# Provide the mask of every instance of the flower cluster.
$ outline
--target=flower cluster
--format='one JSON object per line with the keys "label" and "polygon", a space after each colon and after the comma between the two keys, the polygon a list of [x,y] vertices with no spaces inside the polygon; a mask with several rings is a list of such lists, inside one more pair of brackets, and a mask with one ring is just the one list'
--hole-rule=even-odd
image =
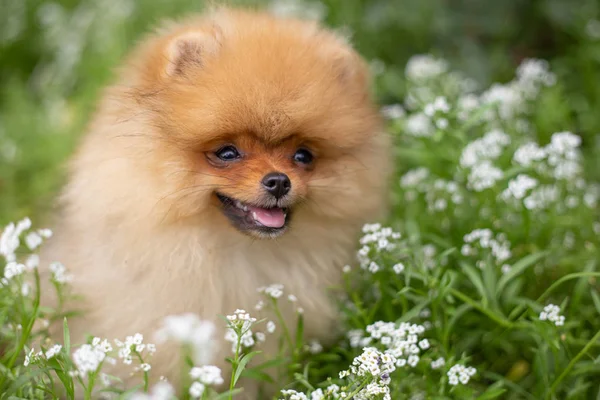
{"label": "flower cluster", "polygon": [[376,262],[378,257],[397,248],[397,241],[401,238],[401,234],[393,231],[391,227],[384,227],[377,223],[375,224],[365,224],[362,230],[364,234],[360,241],[361,247],[356,255],[362,269],[367,270],[373,273],[380,271],[382,267]]}
{"label": "flower cluster", "polygon": [[200,398],[204,393],[207,386],[216,385],[221,385],[224,381],[221,375],[221,369],[215,366],[206,365],[199,367],[195,367],[190,370],[190,377],[194,380],[189,389],[189,393],[192,398]]}
{"label": "flower cluster", "polygon": [[440,357],[440,358],[437,359],[431,362],[431,368],[433,369],[437,369],[441,368],[446,364],[445,359]]}
{"label": "flower cluster", "polygon": [[103,340],[97,337],[93,339],[92,344],[85,344],[81,346],[73,352],[72,358],[77,370],[71,372],[71,375],[76,376],[85,377],[98,371],[103,362],[107,359],[107,354],[113,350],[109,342],[105,339]]}
{"label": "flower cluster", "polygon": [[392,322],[387,322],[379,321],[366,327],[367,337],[362,330],[352,330],[347,333],[351,347],[363,347],[378,344],[384,349],[385,354],[388,354],[394,357],[396,367],[403,367],[407,365],[414,368],[418,363],[420,359],[420,353],[430,347],[429,341],[419,337],[425,332],[425,327],[421,325],[411,324],[404,322],[397,325]]}
{"label": "flower cluster", "polygon": [[373,347],[365,347],[361,355],[355,357],[349,369],[339,373],[340,378],[354,376],[359,378],[364,377],[368,377],[374,380],[365,388],[356,394],[357,398],[366,399],[373,395],[383,394],[385,399],[391,399],[388,386],[391,381],[390,375],[396,368],[396,360],[393,355],[384,353]]}
{"label": "flower cluster", "polygon": [[52,274],[52,281],[58,284],[63,284],[72,281],[72,275],[68,274],[65,266],[59,262],[53,262],[48,266]]}
{"label": "flower cluster", "polygon": [[232,352],[236,353],[239,350],[239,346],[246,347],[252,347],[256,342],[251,328],[256,321],[256,318],[251,317],[245,310],[237,309],[233,314],[226,317],[228,321],[228,327],[225,336],[225,340],[232,343]]}
{"label": "flower cluster", "polygon": [[466,385],[469,381],[471,377],[473,377],[476,373],[476,369],[473,367],[466,367],[460,364],[455,364],[457,365],[452,366],[447,373],[448,379],[448,383],[453,386],[460,384]]}
{"label": "flower cluster", "polygon": [[128,399],[133,400],[172,400],[175,395],[175,390],[171,384],[167,382],[162,381],[157,383],[150,389],[149,393],[135,393]]}
{"label": "flower cluster", "polygon": [[559,315],[560,311],[560,307],[553,304],[549,304],[544,307],[543,311],[540,313],[539,318],[542,321],[548,321],[552,322],[557,326],[563,326],[565,321],[565,316]]}
{"label": "flower cluster", "polygon": [[16,224],[15,223],[11,223],[4,228],[0,237],[0,254],[4,257],[7,262],[16,261],[16,252],[21,244],[21,236],[23,233],[31,228],[31,221],[29,218],[25,218]]}
{"label": "flower cluster", "polygon": [[214,323],[200,319],[197,315],[190,313],[168,316],[163,321],[162,327],[156,333],[155,337],[158,342],[164,342],[168,340],[172,340],[192,347],[194,361],[199,364],[207,364],[211,363],[215,350],[216,343],[213,336],[216,329]]}
{"label": "flower cluster", "polygon": [[[143,334],[137,333],[132,336],[127,336],[124,342],[117,339],[114,342],[119,349],[118,356],[125,364],[130,365],[133,361],[133,356],[137,356],[141,360],[143,360],[143,355],[148,355],[152,356],[156,350],[156,346],[151,343],[143,343]],[[140,370],[147,371],[151,369],[150,365],[143,361],[140,366]]]}
{"label": "flower cluster", "polygon": [[[494,236],[493,232],[489,229],[476,229],[464,236],[463,239],[465,243],[461,249],[462,256],[468,256],[477,255],[477,248],[489,250],[497,265],[501,265],[510,258],[512,254],[510,248],[510,244],[503,233],[498,234]],[[484,263],[480,260],[477,264],[481,269],[484,265]],[[508,272],[509,267],[507,268],[503,267],[503,272]]]}

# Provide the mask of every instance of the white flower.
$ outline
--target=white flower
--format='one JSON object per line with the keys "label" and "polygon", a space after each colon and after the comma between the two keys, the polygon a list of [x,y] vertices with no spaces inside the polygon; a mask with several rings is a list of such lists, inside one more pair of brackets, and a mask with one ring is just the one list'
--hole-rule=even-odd
{"label": "white flower", "polygon": [[147,363],[144,363],[140,364],[140,369],[145,372],[147,372],[151,370],[151,365]]}
{"label": "white flower", "polygon": [[524,199],[524,204],[526,208],[530,210],[541,209],[548,207],[551,204],[557,201],[559,197],[559,192],[558,188],[554,185],[545,185],[534,189],[530,195]]}
{"label": "white flower", "polygon": [[205,366],[192,368],[190,372],[190,377],[195,380],[199,381],[205,385],[221,385],[224,381],[221,374],[221,369],[215,366],[207,365]]}
{"label": "white flower", "polygon": [[16,224],[11,223],[4,228],[0,237],[0,254],[4,257],[7,262],[16,261],[15,251],[20,247],[20,235],[31,227],[31,221],[29,218],[25,218]]}
{"label": "white flower", "polygon": [[492,130],[479,139],[477,139],[468,144],[463,150],[460,160],[460,165],[464,168],[473,168],[485,160],[494,160],[500,156],[504,147],[510,144],[510,136],[499,130]]}
{"label": "white flower", "polygon": [[98,348],[89,344],[84,344],[74,352],[72,357],[73,361],[77,368],[80,376],[86,376],[88,373],[92,373],[96,371],[104,360],[106,356],[105,352]]}
{"label": "white flower", "polygon": [[487,105],[494,104],[498,110],[499,117],[504,120],[509,120],[523,110],[525,104],[523,96],[517,83],[511,83],[506,85],[496,84],[493,85],[485,92],[481,96],[482,103]]}
{"label": "white flower", "polygon": [[427,104],[424,108],[424,113],[429,117],[433,117],[437,112],[446,113],[450,111],[450,107],[445,97],[439,96],[431,103]]}
{"label": "white flower", "polygon": [[28,271],[31,271],[39,266],[40,261],[40,257],[36,254],[32,254],[27,258],[25,262],[25,266]]}
{"label": "white flower", "polygon": [[422,183],[429,175],[429,170],[424,167],[418,167],[420,168],[413,169],[404,174],[400,180],[400,186],[404,188],[415,187]]}
{"label": "white flower", "polygon": [[392,120],[403,118],[406,114],[404,108],[399,104],[393,104],[386,106],[382,107],[381,112],[385,118]]}
{"label": "white flower", "polygon": [[476,369],[472,367],[466,367],[460,364],[455,364],[457,365],[452,366],[447,373],[449,380],[449,385],[455,386],[459,384],[459,383],[463,384],[467,384],[471,378],[476,374]]}
{"label": "white flower", "polygon": [[225,340],[232,343],[232,351],[236,352],[238,348],[238,342],[245,347],[252,347],[255,343],[252,330],[250,329],[253,323],[256,322],[256,318],[251,317],[245,310],[238,309],[231,315],[227,315],[228,323],[228,327],[225,336]]}
{"label": "white flower", "polygon": [[468,187],[478,192],[493,187],[496,182],[497,181],[503,178],[503,171],[493,166],[490,161],[484,160],[473,167],[468,177]]}
{"label": "white flower", "polygon": [[458,114],[458,118],[463,121],[466,121],[470,116],[471,112],[479,107],[480,103],[479,99],[476,95],[472,94],[467,94],[459,98],[457,107],[459,111]]}
{"label": "white flower", "polygon": [[204,392],[205,390],[205,385],[199,382],[193,382],[189,389],[189,393],[192,398],[200,398]]}
{"label": "white flower", "polygon": [[46,359],[51,359],[61,351],[62,347],[61,345],[56,344],[46,351],[45,355]]}
{"label": "white flower", "polygon": [[149,394],[141,393],[136,393],[129,397],[129,400],[172,400],[175,395],[175,391],[172,385],[164,381],[160,381],[154,385],[151,389]]}
{"label": "white flower", "polygon": [[4,270],[4,277],[6,280],[10,280],[14,277],[22,274],[25,270],[26,269],[24,265],[13,261],[6,263]]}
{"label": "white flower", "polygon": [[36,357],[34,355],[34,348],[30,349],[29,353],[25,355],[24,363],[22,364],[26,367],[29,366],[30,363],[35,361],[36,359]]}
{"label": "white flower", "polygon": [[62,284],[72,281],[72,276],[67,274],[67,270],[64,265],[58,262],[52,262],[49,266],[52,273],[52,278],[54,282]]}
{"label": "white flower", "polygon": [[449,70],[449,64],[444,60],[438,59],[430,55],[416,55],[410,58],[406,66],[405,73],[406,76],[409,80],[416,81],[431,79],[443,74]]}
{"label": "white flower", "polygon": [[448,128],[449,124],[449,123],[448,119],[444,118],[440,118],[435,121],[435,125],[440,129],[444,130],[444,129]]}
{"label": "white flower", "polygon": [[170,340],[174,340],[178,342],[192,345],[194,361],[200,364],[209,364],[216,350],[216,344],[213,337],[216,328],[213,322],[201,320],[197,315],[190,313],[186,314],[176,315],[166,317],[163,321],[163,327],[155,334],[158,341],[163,342]]}
{"label": "white flower", "polygon": [[287,390],[281,390],[281,392],[284,396],[288,396],[290,397],[286,397],[290,400],[309,400],[306,394],[289,389]]}
{"label": "white flower", "polygon": [[417,113],[409,116],[406,120],[405,129],[408,134],[417,137],[428,137],[432,135],[435,130],[431,120],[429,117],[422,113]]}
{"label": "white flower", "polygon": [[266,325],[267,332],[269,333],[273,333],[275,331],[276,327],[275,323],[272,321],[268,321]]}
{"label": "white flower", "polygon": [[431,362],[431,365],[432,369],[438,369],[444,366],[445,364],[445,359],[443,358],[438,358],[438,359]]}
{"label": "white flower", "polygon": [[314,340],[310,340],[307,346],[306,346],[308,350],[311,354],[317,354],[322,352],[323,351],[323,347],[320,343],[319,341],[312,339]]}
{"label": "white flower", "polygon": [[513,158],[514,162],[522,166],[530,166],[534,161],[538,161],[542,160],[546,157],[546,153],[545,149],[541,148],[537,143],[533,142],[529,142],[522,145],[514,152]]}
{"label": "white flower", "polygon": [[547,320],[554,323],[556,326],[560,326],[564,325],[565,320],[564,316],[559,315],[560,311],[559,307],[553,304],[548,304],[550,305],[545,306],[542,312],[540,313],[539,318],[542,322]]}
{"label": "white flower", "polygon": [[511,179],[508,184],[508,188],[503,191],[501,197],[506,200],[513,198],[519,200],[523,199],[526,195],[528,191],[536,187],[538,183],[537,179],[532,178],[527,175],[523,174],[519,174],[515,179]]}
{"label": "white flower", "polygon": [[264,293],[268,296],[274,299],[276,299],[282,296],[283,294],[283,290],[284,286],[281,284],[273,284],[269,286],[264,288],[259,288],[258,291]]}
{"label": "white flower", "polygon": [[289,295],[288,296],[288,300],[291,302],[295,302],[297,301],[297,297],[295,295],[291,294]]}
{"label": "white flower", "polygon": [[600,39],[600,21],[596,19],[592,19],[587,22],[585,29],[586,33],[590,38],[595,39]]}
{"label": "white flower", "polygon": [[270,11],[275,15],[285,17],[293,17],[311,20],[322,20],[327,14],[327,7],[323,4],[319,2],[307,2],[300,0],[277,0],[270,3]]}
{"label": "white flower", "polygon": [[405,268],[403,263],[397,263],[392,267],[394,272],[397,274],[401,274],[404,270]]}
{"label": "white flower", "polygon": [[536,97],[539,91],[541,86],[551,86],[555,84],[556,80],[555,75],[551,72],[549,70],[548,62],[544,60],[530,59],[526,59],[521,63],[516,72],[518,84],[521,90],[527,98],[531,99]]}
{"label": "white flower", "polygon": [[43,241],[42,237],[37,233],[35,232],[31,232],[26,235],[25,240],[27,247],[31,250],[35,250]]}

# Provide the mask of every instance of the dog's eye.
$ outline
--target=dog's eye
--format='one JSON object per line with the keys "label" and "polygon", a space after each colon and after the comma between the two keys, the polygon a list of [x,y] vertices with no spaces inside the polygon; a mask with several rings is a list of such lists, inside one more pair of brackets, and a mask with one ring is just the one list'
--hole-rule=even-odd
{"label": "dog's eye", "polygon": [[313,160],[313,156],[311,152],[305,149],[301,149],[303,148],[297,150],[293,157],[293,159],[295,162],[307,165],[311,163]]}
{"label": "dog's eye", "polygon": [[224,161],[232,161],[237,159],[241,157],[241,156],[238,150],[233,146],[229,145],[222,148],[215,152],[215,155],[220,159]]}

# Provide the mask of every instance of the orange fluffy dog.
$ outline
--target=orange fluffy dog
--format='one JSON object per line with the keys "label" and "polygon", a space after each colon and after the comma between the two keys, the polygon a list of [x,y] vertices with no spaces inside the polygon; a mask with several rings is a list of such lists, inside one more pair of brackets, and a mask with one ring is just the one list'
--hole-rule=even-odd
{"label": "orange fluffy dog", "polygon": [[[71,175],[61,200],[63,209],[54,237],[46,247],[45,259],[62,261],[74,275],[73,289],[84,298],[84,316],[70,321],[72,341],[82,343],[87,332],[110,339],[140,332],[150,339],[166,315],[192,312],[223,325],[217,317],[239,308],[252,310],[259,297],[256,288],[273,283],[284,283],[287,292],[296,294],[305,313],[305,335],[326,341],[336,333],[337,311],[327,295],[327,288],[340,282],[343,265],[353,262],[355,244],[361,225],[382,215],[389,168],[389,143],[383,132],[378,111],[370,100],[366,65],[343,39],[311,22],[278,18],[257,12],[219,9],[209,14],[166,26],[141,44],[124,68],[117,84],[109,88],[71,165]],[[177,380],[177,350],[160,346],[153,360],[153,375]],[[223,345],[218,359],[226,357],[231,346]]]}

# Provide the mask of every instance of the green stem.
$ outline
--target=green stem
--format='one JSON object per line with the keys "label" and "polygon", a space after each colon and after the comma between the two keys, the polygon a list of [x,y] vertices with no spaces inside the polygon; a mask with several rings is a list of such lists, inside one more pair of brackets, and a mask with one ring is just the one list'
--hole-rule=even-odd
{"label": "green stem", "polygon": [[237,341],[235,354],[234,359],[232,363],[232,370],[230,382],[229,393],[229,400],[232,400],[233,398],[234,381],[236,373],[237,368],[239,364],[239,358],[241,343],[241,334],[237,334]]}
{"label": "green stem", "polygon": [[554,393],[557,387],[560,383],[568,374],[580,358],[587,353],[590,348],[600,339],[600,331],[598,331],[590,341],[586,345],[571,361],[563,371],[559,377],[555,380],[550,389],[546,398],[549,400]]}
{"label": "green stem", "polygon": [[286,323],[285,322],[277,304],[277,303],[276,299],[272,299],[273,307],[274,307],[274,311],[280,324],[281,325],[285,335],[287,341],[288,341],[290,348],[291,351],[295,353],[294,351],[295,345]]}
{"label": "green stem", "polygon": [[481,312],[500,325],[509,328],[515,327],[512,322],[503,318],[499,317],[482,306],[474,300],[455,289],[451,288],[450,292],[453,296],[457,297],[463,301],[463,302],[467,303]]}
{"label": "green stem", "polygon": [[[41,293],[40,288],[40,281],[39,274],[37,268],[34,271],[36,294],[34,300],[34,305],[32,314],[31,318],[28,323],[23,329],[21,337],[15,350],[5,367],[6,371],[10,371],[13,367],[19,354],[21,353],[29,337],[34,324],[37,318],[40,302],[40,297]],[[0,389],[2,389],[8,374],[4,374],[0,379]]]}
{"label": "green stem", "polygon": [[351,400],[357,394],[369,383],[370,379],[365,379],[357,389],[356,389],[352,392],[346,397],[345,396],[344,400]]}

